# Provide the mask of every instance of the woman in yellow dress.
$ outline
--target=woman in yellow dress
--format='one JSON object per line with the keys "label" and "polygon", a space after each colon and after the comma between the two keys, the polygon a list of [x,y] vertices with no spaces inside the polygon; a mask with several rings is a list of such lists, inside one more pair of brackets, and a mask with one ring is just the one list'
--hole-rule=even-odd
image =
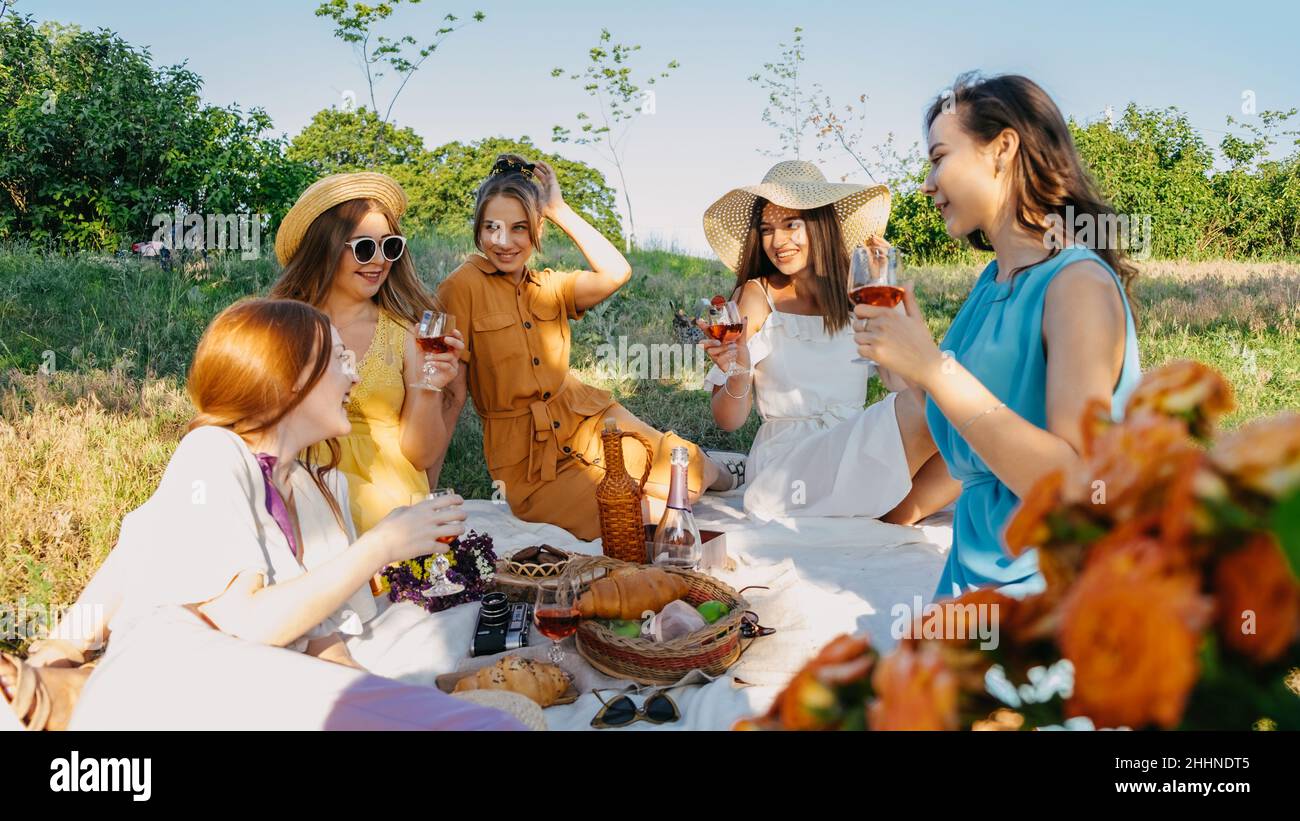
{"label": "woman in yellow dress", "polygon": [[307,302],[327,314],[349,349],[356,352],[360,382],[353,388],[347,406],[352,432],[338,440],[342,450],[339,467],[348,477],[351,513],[360,536],[396,507],[409,505],[412,495],[430,492],[428,469],[439,465],[452,431],[444,422],[443,392],[406,388],[424,377],[427,363],[430,383],[442,388],[459,374],[458,351],[464,348],[458,331],[448,341],[452,351],[427,357],[416,348],[413,331],[424,310],[440,310],[435,300],[419,282],[398,223],[408,201],[399,183],[384,174],[360,172],[328,176],[311,185],[291,208],[276,234],[276,254],[284,268],[270,295]]}

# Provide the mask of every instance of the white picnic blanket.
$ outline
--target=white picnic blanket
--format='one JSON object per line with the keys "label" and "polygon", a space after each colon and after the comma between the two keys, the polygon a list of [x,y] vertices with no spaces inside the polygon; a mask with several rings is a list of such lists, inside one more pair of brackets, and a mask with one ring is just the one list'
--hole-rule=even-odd
{"label": "white picnic blanket", "polygon": [[[885,650],[895,643],[891,630],[898,604],[910,609],[931,600],[951,538],[951,511],[940,512],[916,527],[895,526],[869,519],[809,518],[755,525],[740,511],[740,493],[705,495],[693,508],[699,527],[727,532],[727,549],[736,564],[735,571],[710,571],[737,590],[750,585],[767,585],[770,590],[750,590],[744,594],[763,624],[778,631],[753,643],[726,676],[710,683],[677,688],[670,693],[682,711],[682,721],[664,725],[638,722],[628,729],[728,729],[737,719],[765,711],[794,673],[831,638],[843,632],[868,631],[875,645]],[[355,659],[375,673],[408,682],[432,686],[437,675],[493,663],[494,657],[471,658],[469,648],[479,606],[470,603],[433,615],[410,603],[390,604],[380,599],[380,612],[363,635],[347,639]],[[512,516],[506,505],[482,500],[467,500],[468,528],[491,535],[499,556],[532,544],[546,543],[577,552],[600,554],[600,541],[580,542],[558,527],[524,522]],[[607,677],[586,664],[568,638],[564,665],[583,694],[575,703],[547,708],[546,717],[551,730],[586,729],[601,705],[592,688],[622,688],[632,683]],[[531,646],[518,654],[544,659],[550,641],[533,631]]]}

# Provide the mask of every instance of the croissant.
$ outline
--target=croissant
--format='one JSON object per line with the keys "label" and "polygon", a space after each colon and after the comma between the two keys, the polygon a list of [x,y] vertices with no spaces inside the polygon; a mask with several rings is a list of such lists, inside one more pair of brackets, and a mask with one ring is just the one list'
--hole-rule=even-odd
{"label": "croissant", "polygon": [[584,618],[637,619],[647,610],[657,612],[670,602],[683,597],[689,590],[689,582],[681,575],[669,573],[662,569],[651,567],[605,577],[594,581],[588,590],[581,595],[578,601],[579,614]]}
{"label": "croissant", "polygon": [[499,659],[495,664],[478,669],[474,674],[460,680],[455,686],[453,692],[461,692],[469,690],[506,690],[526,696],[543,708],[553,705],[568,689],[571,683],[568,676],[559,666],[511,655]]}

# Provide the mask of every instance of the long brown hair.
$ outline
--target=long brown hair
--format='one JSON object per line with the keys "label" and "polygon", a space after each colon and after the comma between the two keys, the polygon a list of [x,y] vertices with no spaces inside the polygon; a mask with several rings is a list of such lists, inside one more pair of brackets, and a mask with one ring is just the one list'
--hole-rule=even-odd
{"label": "long brown hair", "polygon": [[[1021,75],[1001,75],[982,79],[975,71],[959,75],[952,88],[935,99],[926,113],[924,122],[927,132],[942,111],[952,108],[962,129],[985,146],[1007,128],[1018,133],[1020,144],[1011,172],[1017,223],[1036,234],[1049,231],[1049,216],[1056,215],[1072,239],[1074,226],[1065,219],[1067,206],[1076,215],[1091,215],[1098,225],[1116,214],[1099,192],[1095,182],[1083,166],[1064,117],[1049,95],[1035,82]],[[1120,278],[1127,293],[1137,271],[1122,248],[1096,248],[1096,252]],[[978,230],[966,237],[976,249],[988,251],[994,250],[988,239]],[[1012,277],[1023,268],[1011,272]]]}
{"label": "long brown hair", "polygon": [[[221,426],[243,437],[269,430],[295,408],[327,372],[334,351],[329,319],[321,311],[301,301],[282,299],[246,299],[229,306],[214,318],[199,341],[188,377],[188,393],[197,413],[187,427],[190,431],[205,425]],[[315,463],[315,448],[309,448],[299,457],[330,506],[341,528],[344,522],[339,503],[327,486],[323,476],[338,465],[342,451],[335,438],[324,441],[331,458],[324,464]],[[293,390],[304,370],[309,371],[305,385],[297,391]]]}
{"label": "long brown hair", "polygon": [[[833,204],[799,212],[806,225],[809,247],[809,266],[813,274],[814,289],[813,294],[823,319],[824,329],[829,336],[849,325],[848,275],[850,267],[850,259],[844,244],[842,231]],[[756,197],[751,211],[749,227],[742,250],[737,270],[735,292],[738,296],[747,281],[780,273],[763,248],[761,233],[762,212],[768,200]]]}
{"label": "long brown hair", "polygon": [[[482,252],[481,233],[486,205],[496,196],[509,196],[519,201],[525,212],[529,227],[529,234],[535,254],[542,252],[543,220],[543,204],[541,198],[542,193],[538,185],[531,177],[520,171],[507,171],[503,173],[491,173],[480,185],[477,191],[473,222],[474,245]],[[494,164],[504,161],[512,164],[527,165],[527,160],[517,154],[500,154]]]}
{"label": "long brown hair", "polygon": [[[362,198],[343,202],[325,211],[315,218],[305,233],[301,244],[270,291],[271,298],[298,300],[318,308],[324,307],[345,242],[368,214],[376,211],[384,215],[393,233],[401,233],[400,223],[392,211],[376,200]],[[392,263],[388,275],[372,300],[383,310],[413,325],[418,323],[424,310],[440,310],[435,299],[421,283],[416,274],[409,245],[402,256]]]}

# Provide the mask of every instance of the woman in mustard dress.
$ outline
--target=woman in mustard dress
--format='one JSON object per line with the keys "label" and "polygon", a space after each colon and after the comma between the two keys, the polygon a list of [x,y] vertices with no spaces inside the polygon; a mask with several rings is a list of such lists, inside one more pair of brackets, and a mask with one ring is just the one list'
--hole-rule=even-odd
{"label": "woman in mustard dress", "polygon": [[[728,490],[742,481],[743,457],[732,454],[709,455],[672,432],[659,432],[616,403],[608,392],[584,384],[569,372],[570,322],[612,295],[631,278],[631,268],[621,253],[564,201],[552,169],[544,162],[531,163],[514,155],[502,155],[478,191],[474,222],[475,243],[482,253],[473,255],[440,285],[438,299],[466,332],[461,357],[468,364],[449,385],[444,428],[451,429],[468,394],[483,421],[485,458],[491,475],[517,518],[554,524],[587,541],[600,537],[595,489],[604,476],[602,422],[612,416],[620,429],[645,435],[655,449],[646,492],[648,520],[657,521],[669,490],[670,458],[673,446],[685,446],[689,452],[688,485],[691,499],[708,489]],[[539,249],[543,220],[550,219],[572,239],[593,270],[564,272],[529,268],[530,256]],[[627,471],[639,479],[647,458],[645,450],[629,438],[623,449]]]}
{"label": "woman in mustard dress", "polygon": [[364,172],[327,176],[307,189],[286,216],[276,236],[276,253],[285,270],[270,292],[274,297],[296,299],[311,304],[328,315],[349,349],[357,352],[360,379],[346,404],[352,433],[339,439],[339,468],[348,476],[350,507],[358,534],[363,534],[396,507],[409,505],[413,495],[429,493],[428,469],[440,461],[452,428],[444,425],[443,392],[406,388],[422,378],[426,361],[430,362],[431,383],[440,387],[451,381],[459,371],[456,349],[464,348],[458,333],[449,342],[454,351],[427,358],[416,348],[412,329],[425,309],[439,310],[433,298],[418,282],[398,221],[408,201],[397,182],[382,174]]}

